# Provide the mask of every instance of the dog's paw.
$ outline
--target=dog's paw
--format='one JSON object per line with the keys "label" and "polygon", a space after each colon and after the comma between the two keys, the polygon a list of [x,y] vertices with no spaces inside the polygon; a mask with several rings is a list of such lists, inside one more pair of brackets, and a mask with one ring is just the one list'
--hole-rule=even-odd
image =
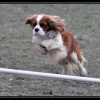
{"label": "dog's paw", "polygon": [[45,55],[47,54],[47,52],[43,52],[40,54]]}
{"label": "dog's paw", "polygon": [[41,51],[40,51],[42,55],[46,55],[47,54],[47,50],[45,49],[41,49]]}
{"label": "dog's paw", "polygon": [[40,44],[39,45],[39,49],[38,47],[39,52],[43,55],[46,55],[48,51],[47,50],[45,46]]}

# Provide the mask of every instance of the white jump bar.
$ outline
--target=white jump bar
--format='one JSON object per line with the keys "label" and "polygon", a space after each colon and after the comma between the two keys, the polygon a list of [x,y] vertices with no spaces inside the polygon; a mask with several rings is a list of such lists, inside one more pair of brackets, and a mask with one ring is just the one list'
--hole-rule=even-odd
{"label": "white jump bar", "polygon": [[10,69],[4,68],[0,68],[0,72],[6,73],[19,74],[24,75],[37,76],[47,77],[56,78],[64,79],[73,80],[80,81],[93,82],[100,83],[100,79],[96,78],[83,77],[77,76],[64,75],[60,74],[58,74],[46,73],[40,72],[28,71],[22,70]]}

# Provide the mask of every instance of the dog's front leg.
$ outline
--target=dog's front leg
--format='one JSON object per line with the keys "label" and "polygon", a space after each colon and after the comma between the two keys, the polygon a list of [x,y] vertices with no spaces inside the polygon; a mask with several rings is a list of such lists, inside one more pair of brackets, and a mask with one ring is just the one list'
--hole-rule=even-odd
{"label": "dog's front leg", "polygon": [[50,40],[45,40],[40,43],[40,45],[42,48],[46,48],[48,51],[52,49],[56,49],[57,48],[56,41],[52,39],[48,39]]}
{"label": "dog's front leg", "polygon": [[46,55],[48,52],[46,48],[45,47],[41,47],[39,44],[37,48],[38,50],[41,54]]}
{"label": "dog's front leg", "polygon": [[61,36],[59,33],[55,38],[42,41],[41,41],[40,45],[43,47],[45,47],[48,51],[52,49],[58,49],[63,45],[62,41]]}

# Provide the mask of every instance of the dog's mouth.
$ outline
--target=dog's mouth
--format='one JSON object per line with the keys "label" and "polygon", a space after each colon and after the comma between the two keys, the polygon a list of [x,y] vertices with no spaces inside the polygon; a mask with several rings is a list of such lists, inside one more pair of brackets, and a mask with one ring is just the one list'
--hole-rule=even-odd
{"label": "dog's mouth", "polygon": [[40,34],[37,32],[35,32],[35,36],[39,36]]}
{"label": "dog's mouth", "polygon": [[35,36],[40,37],[44,37],[44,35],[41,35],[38,31],[37,33],[36,31]]}

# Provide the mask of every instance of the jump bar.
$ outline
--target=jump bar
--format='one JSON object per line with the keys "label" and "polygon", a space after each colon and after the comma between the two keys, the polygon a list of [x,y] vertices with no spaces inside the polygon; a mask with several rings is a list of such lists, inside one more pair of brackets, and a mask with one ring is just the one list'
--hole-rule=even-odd
{"label": "jump bar", "polygon": [[77,76],[66,75],[58,74],[46,73],[40,72],[28,71],[22,70],[10,69],[4,68],[0,68],[0,72],[6,73],[19,74],[24,75],[37,76],[47,77],[56,78],[64,79],[73,80],[80,81],[93,82],[100,83],[100,79],[96,78],[83,77]]}

